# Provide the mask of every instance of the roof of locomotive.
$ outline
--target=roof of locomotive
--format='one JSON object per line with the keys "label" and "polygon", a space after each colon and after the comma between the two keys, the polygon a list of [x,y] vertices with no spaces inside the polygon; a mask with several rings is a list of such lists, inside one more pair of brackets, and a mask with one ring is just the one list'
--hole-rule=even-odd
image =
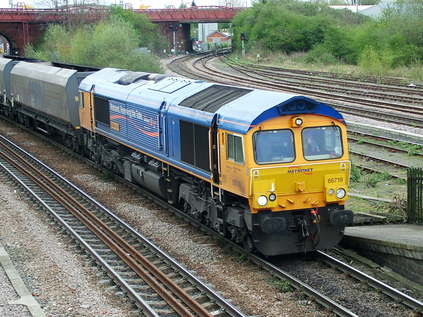
{"label": "roof of locomotive", "polygon": [[168,112],[206,126],[210,125],[214,116],[218,114],[218,126],[222,129],[244,134],[252,127],[264,121],[278,116],[311,113],[323,115],[344,122],[342,115],[331,107],[307,97],[286,93],[224,85],[178,77],[166,77],[162,75],[134,72],[110,68],[105,68],[85,78],[80,85],[80,89],[84,91],[92,91],[107,98],[124,101],[158,110],[166,103]]}

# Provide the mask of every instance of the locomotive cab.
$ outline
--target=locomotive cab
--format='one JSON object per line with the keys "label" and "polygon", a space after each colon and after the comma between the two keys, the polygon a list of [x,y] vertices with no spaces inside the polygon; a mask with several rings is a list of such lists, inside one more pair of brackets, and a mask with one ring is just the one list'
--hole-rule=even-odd
{"label": "locomotive cab", "polygon": [[285,114],[280,112],[276,115],[255,125],[243,136],[227,131],[221,132],[222,184],[231,191],[248,198],[249,210],[244,213],[244,218],[250,234],[249,241],[261,254],[272,255],[302,252],[333,247],[341,240],[345,225],[352,223],[352,212],[344,209],[345,202],[348,197],[349,176],[351,165],[348,152],[346,126],[342,119],[320,113],[314,109],[308,112],[303,109]]}
{"label": "locomotive cab", "polygon": [[[334,203],[342,206],[347,198],[350,164],[347,151],[343,151],[347,144],[345,126],[335,122],[329,118],[317,115],[309,115],[305,118],[297,117],[281,117],[262,124],[251,131],[248,138],[252,148],[251,155],[250,186],[252,190],[250,201],[252,212],[256,213],[264,209],[274,212],[288,210],[310,208],[319,208]],[[289,124],[294,119],[303,122],[298,126]],[[287,128],[280,129],[281,125]]]}

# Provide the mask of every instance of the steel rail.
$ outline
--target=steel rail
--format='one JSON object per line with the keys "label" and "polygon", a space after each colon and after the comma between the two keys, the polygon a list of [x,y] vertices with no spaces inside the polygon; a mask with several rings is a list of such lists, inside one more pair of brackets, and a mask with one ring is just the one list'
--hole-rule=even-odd
{"label": "steel rail", "polygon": [[[352,94],[345,93],[343,94],[335,94],[314,89],[315,88],[301,88],[305,86],[299,83],[295,85],[291,82],[282,80],[271,79],[271,84],[267,81],[263,79],[251,76],[249,72],[239,70],[238,68],[228,65],[235,70],[255,79],[251,81],[270,87],[275,87],[291,91],[303,93],[311,96],[315,96],[319,97],[328,98],[328,96],[332,99],[347,102],[351,101],[356,103],[365,105],[370,106],[380,105],[387,109],[396,110],[401,109],[410,111],[412,109],[415,113],[423,114],[423,107],[421,107],[410,105],[405,105],[397,103],[390,103],[382,101],[375,99],[370,100],[362,97],[357,97]],[[239,79],[239,80],[243,79],[241,76],[233,75],[233,77]],[[210,70],[205,64],[204,66]],[[208,59],[204,62],[207,63]],[[341,90],[339,87],[337,90]]]}
{"label": "steel rail", "polygon": [[30,194],[38,204],[39,204],[44,208],[49,211],[56,221],[60,223],[77,241],[83,245],[88,252],[108,273],[112,275],[114,280],[119,283],[119,284],[142,308],[145,314],[150,317],[160,317],[151,306],[133,290],[133,288],[105,261],[69,224],[65,222],[61,216],[49,206],[41,196],[27,185],[18,175],[0,160],[0,166],[8,175],[10,177]]}
{"label": "steel rail", "polygon": [[[117,216],[106,207],[76,186],[30,153],[15,144],[3,136],[0,135],[0,139],[19,149],[23,153],[52,174],[62,182],[71,188],[81,196],[94,205],[121,226],[140,240],[144,244],[150,248],[167,262],[180,271],[202,289],[207,294],[214,299],[219,306],[223,307],[230,316],[243,316],[243,314],[234,306],[191,273],[178,262],[160,249],[149,240]],[[153,195],[149,192],[116,176],[115,179],[121,182],[135,190],[138,191],[151,200],[163,207],[168,208],[172,211],[178,211],[180,216],[185,215],[177,209]],[[91,166],[101,171],[105,172],[105,170],[99,167],[91,161],[79,156],[62,145],[51,140],[21,125],[21,128],[44,139],[44,140],[62,148],[70,154],[82,159]],[[209,233],[215,233],[211,229]],[[206,226],[202,229],[208,229]]]}
{"label": "steel rail", "polygon": [[[396,112],[387,113],[375,110],[375,106],[373,102],[367,102],[359,98],[347,98],[338,98],[329,93],[322,92],[313,94],[313,91],[306,89],[286,87],[279,85],[269,85],[266,81],[250,80],[244,78],[244,77],[233,75],[221,71],[200,69],[197,65],[200,61],[203,65],[205,59],[209,59],[215,57],[206,55],[198,59],[193,62],[193,67],[196,68],[196,72],[184,69],[182,72],[192,78],[199,78],[225,84],[231,84],[238,85],[241,83],[245,86],[253,88],[263,88],[278,91],[281,89],[285,91],[291,91],[297,93],[303,93],[310,96],[316,96],[321,98],[321,100],[330,100],[334,107],[345,113],[362,116],[374,119],[375,116],[380,117],[382,116],[385,121],[394,123],[398,123],[399,118],[402,121],[418,127],[423,127],[423,117],[408,115],[402,112],[398,111],[395,105],[389,106],[391,110]],[[177,72],[180,66],[173,66],[181,62],[177,60],[174,60],[169,64],[172,69]],[[356,102],[353,104],[340,104],[340,101],[347,102]],[[215,78],[217,73],[219,74],[219,78]],[[379,102],[381,106],[386,103]],[[338,99],[338,103],[334,101]],[[366,107],[359,105],[365,105]]]}
{"label": "steel rail", "polygon": [[337,303],[331,299],[295,277],[287,272],[260,257],[256,256],[252,254],[248,254],[250,261],[251,261],[264,269],[274,276],[281,277],[289,281],[293,287],[305,293],[310,297],[320,304],[334,312],[337,316],[352,317],[359,317],[357,315],[347,308]]}
{"label": "steel rail", "polygon": [[317,76],[334,79],[343,80],[356,81],[360,81],[365,83],[369,83],[389,85],[394,85],[400,88],[403,87],[409,89],[416,89],[423,93],[422,87],[423,88],[422,84],[418,84],[414,87],[409,88],[406,84],[407,79],[401,79],[393,77],[389,77],[365,76],[356,76],[348,74],[326,72],[322,71],[309,71],[297,69],[291,69],[280,67],[246,63],[253,68],[262,69],[269,69],[274,70],[278,72],[285,72],[304,75],[307,76]]}
{"label": "steel rail", "polygon": [[400,300],[401,302],[417,312],[423,313],[423,302],[411,297],[408,295],[390,286],[383,282],[378,280],[367,274],[358,270],[351,266],[321,251],[317,251],[318,255],[325,261],[331,265],[345,272],[350,274],[359,280],[367,283],[376,289],[381,290],[387,295],[394,299]]}
{"label": "steel rail", "polygon": [[[49,194],[53,198],[60,203],[84,224],[128,265],[132,269],[158,293],[176,312],[182,316],[190,316],[191,314],[167,289],[155,281],[156,278],[169,288],[176,295],[191,309],[200,316],[209,317],[211,316],[203,307],[196,302],[158,269],[150,263],[125,241],[122,239],[98,218],[90,214],[85,207],[61,188],[57,187],[50,179],[27,163],[26,160],[9,148],[9,154],[15,154],[15,158],[21,163],[15,166],[24,174],[30,178]],[[15,163],[13,159],[0,152],[0,155],[11,164]]]}
{"label": "steel rail", "polygon": [[[137,251],[129,245],[119,251],[116,247],[117,243],[107,236],[105,240],[110,239],[109,244],[114,244],[114,251],[123,255],[127,255],[129,251],[130,255],[129,262],[137,260],[140,261],[144,261],[143,265],[147,265],[145,258],[144,260],[137,256]],[[244,316],[240,312],[231,305],[225,301],[219,296],[216,297],[217,301],[221,301],[225,302],[225,307],[231,314],[231,316]],[[76,205],[75,209],[80,208],[85,208],[78,201],[74,201],[74,197],[70,197],[70,201],[63,201],[63,203],[68,205],[69,208],[73,208],[72,204]],[[194,311],[197,316],[212,316],[199,305],[199,308],[191,307]],[[93,227],[93,225],[88,226],[99,235],[105,235],[101,230],[107,231],[107,227],[104,227],[100,230]],[[180,309],[174,309],[177,311],[183,316],[191,316],[191,313],[183,309],[178,308]],[[38,174],[36,176],[40,179],[38,182],[39,184],[45,187],[49,187],[42,181],[41,182],[42,175]],[[174,291],[178,291],[175,289],[179,288],[175,285],[169,287]],[[21,171],[26,172],[29,177],[30,173],[26,171],[24,167],[21,166]],[[161,278],[161,281],[168,279],[166,276]],[[122,242],[120,238],[115,238],[118,242]],[[65,196],[66,194],[64,191],[59,194]],[[180,298],[185,296],[179,292],[179,293]],[[186,296],[185,300],[191,298],[188,296]],[[61,198],[56,195],[55,199]],[[211,290],[207,287],[204,287],[209,291]],[[92,220],[96,218],[91,216]],[[180,303],[176,302],[176,306]],[[50,169],[49,170],[50,172],[54,172]],[[49,188],[44,189],[49,190]],[[55,194],[51,192],[50,194]],[[84,217],[86,216],[82,216],[82,218]],[[90,220],[87,221],[90,222]],[[134,259],[131,258],[134,257]],[[11,141],[6,141],[9,142]],[[29,170],[29,165],[28,168]]]}
{"label": "steel rail", "polygon": [[371,160],[378,161],[384,163],[388,163],[388,164],[403,168],[407,168],[411,167],[411,166],[395,161],[387,159],[374,156],[366,154],[364,154],[358,151],[352,150],[350,148],[350,153],[351,153],[355,155],[371,159]]}
{"label": "steel rail", "polygon": [[[410,152],[407,149],[401,148],[398,146],[391,145],[387,144],[382,144],[372,140],[364,139],[364,140],[350,133],[348,135],[348,140],[352,143],[362,144],[366,144],[398,152],[406,153]],[[363,137],[374,138],[379,138],[388,141],[390,140],[386,138],[377,137],[374,137],[370,135],[363,134]],[[423,156],[423,151],[417,151],[417,152],[412,155],[420,156]],[[423,150],[423,146],[421,146],[422,148]]]}
{"label": "steel rail", "polygon": [[[342,84],[342,87],[348,87],[354,92],[361,90],[364,88],[368,90],[371,89],[377,89],[377,92],[373,91],[366,91],[373,95],[377,95],[383,97],[387,97],[387,99],[400,100],[403,98],[407,99],[412,102],[423,102],[423,90],[417,89],[416,88],[400,87],[392,85],[384,85],[359,81],[347,80],[343,80],[325,77],[321,77],[313,75],[298,75],[288,72],[279,71],[268,69],[265,67],[258,69],[250,65],[252,64],[243,64],[235,62],[225,57],[224,63],[228,65],[234,65],[235,69],[241,68],[248,72],[273,79],[279,80],[279,78],[273,76],[281,76],[285,79],[300,80],[304,81],[305,80],[311,81],[313,86],[314,85],[325,88],[333,87],[337,90]],[[394,92],[398,92],[403,95],[391,94]],[[334,85],[335,86],[328,86],[328,82]],[[408,95],[414,95],[417,97],[411,97]],[[293,84],[296,84],[294,80]]]}
{"label": "steel rail", "polygon": [[[301,290],[317,302],[332,310],[337,316],[356,316],[353,312],[335,302],[308,285],[300,281],[288,273],[263,259],[253,254],[248,253],[238,245],[229,240],[225,240],[225,244],[232,249],[238,254],[246,256],[251,262],[255,263],[276,277],[286,279],[292,282],[293,286]],[[118,176],[114,176],[115,179],[138,192],[158,205],[167,209],[179,217],[186,219],[190,223],[200,229],[205,233],[218,239],[222,239],[223,237],[197,220],[179,210],[148,191],[140,187],[126,181]],[[71,186],[77,191],[81,191],[86,197],[90,197],[89,195],[83,192],[74,185],[59,175],[58,175],[63,181]],[[104,169],[99,167],[89,160],[84,159],[87,163],[101,171],[105,171]],[[65,151],[78,157],[80,156],[61,146]],[[116,218],[123,223],[124,223],[112,213],[111,214],[113,218]],[[40,163],[53,172],[50,168],[40,161]],[[225,301],[225,303],[234,309],[232,305]],[[58,145],[56,142],[46,139],[46,140]],[[94,202],[100,206],[102,206],[99,202]],[[157,247],[153,246],[155,248],[160,252],[161,252]],[[152,244],[148,241],[147,239],[147,244]],[[301,283],[296,284],[297,280]],[[25,150],[21,149],[25,154]],[[32,157],[32,155],[28,153],[28,155]],[[239,316],[235,314],[232,316]],[[337,308],[334,306],[340,306]],[[33,159],[38,161],[36,158]],[[303,289],[303,284],[305,285]]]}

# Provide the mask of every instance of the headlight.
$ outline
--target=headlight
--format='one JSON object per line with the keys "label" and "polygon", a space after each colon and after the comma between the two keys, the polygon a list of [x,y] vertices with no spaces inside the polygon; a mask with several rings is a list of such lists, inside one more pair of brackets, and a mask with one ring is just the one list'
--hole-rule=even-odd
{"label": "headlight", "polygon": [[301,126],[303,122],[304,121],[300,118],[296,118],[295,120],[295,124],[298,126]]}
{"label": "headlight", "polygon": [[345,197],[346,195],[346,190],[342,188],[338,188],[340,189],[337,189],[336,193],[336,197],[339,199],[341,199]]}
{"label": "headlight", "polygon": [[267,200],[268,201],[266,196],[262,195],[263,196],[259,196],[257,202],[260,206],[265,206],[267,204]]}
{"label": "headlight", "polygon": [[329,195],[333,195],[335,193],[334,189],[329,189],[328,193]]}
{"label": "headlight", "polygon": [[269,200],[271,201],[275,201],[276,199],[276,194],[275,193],[271,193],[269,196]]}

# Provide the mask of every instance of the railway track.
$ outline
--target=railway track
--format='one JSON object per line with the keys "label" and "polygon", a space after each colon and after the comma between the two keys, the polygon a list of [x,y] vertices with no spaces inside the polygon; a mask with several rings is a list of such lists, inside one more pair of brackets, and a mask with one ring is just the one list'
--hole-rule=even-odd
{"label": "railway track", "polygon": [[[245,254],[243,250],[229,241],[224,242],[229,245],[238,252],[247,256],[250,260],[269,272],[279,279],[287,280],[296,288],[300,290],[328,309],[340,316],[358,316],[352,310],[333,300],[328,296],[318,291],[311,286],[290,274],[281,267],[279,267],[256,256],[251,254]],[[371,280],[372,286],[385,292],[390,292],[392,297],[395,297],[397,301],[403,302],[408,306],[415,311],[422,311],[423,306],[422,303],[394,289],[386,291],[390,287],[380,286],[384,284]],[[191,223],[205,231],[209,234],[221,238],[221,237],[203,225],[195,219],[187,215],[164,202],[145,191],[137,187],[137,190],[163,207],[172,211],[176,214],[186,219]],[[195,67],[187,68],[181,63],[173,65],[173,70],[189,77],[200,78],[209,80],[211,75],[216,75],[216,71],[209,71],[209,75],[198,75],[198,71]],[[358,271],[352,270],[357,275],[362,276],[359,279],[369,283],[370,280]],[[341,264],[332,261],[332,265],[340,267],[347,271],[345,263]],[[228,80],[232,80],[232,84],[239,84],[239,81],[228,76]],[[227,80],[216,80],[214,76],[214,81],[219,81],[227,84]],[[184,57],[181,61],[188,61],[191,57]],[[397,122],[398,117],[393,116]],[[373,118],[375,114],[371,114]],[[202,56],[202,59],[207,58]]]}
{"label": "railway track", "polygon": [[[322,251],[318,251],[307,259],[277,259],[262,263],[262,259],[256,260],[258,265],[272,274],[278,277],[288,273],[290,275],[284,277],[291,282],[293,286],[307,294],[308,289],[303,289],[304,285],[294,283],[307,280],[307,285],[314,287],[322,294],[330,298],[343,307],[343,311],[335,312],[340,316],[406,316],[412,313],[417,315],[423,313],[423,303],[418,300],[359,270],[349,265]],[[367,289],[363,293],[363,288],[371,287],[373,290],[371,294]],[[380,296],[381,293],[387,295],[390,299]],[[400,303],[401,307],[396,307],[394,303]],[[373,299],[370,302],[367,296],[369,296]],[[373,302],[379,306],[373,307]],[[392,309],[387,307],[393,304]],[[367,294],[362,297],[362,293]],[[307,269],[302,270],[303,266]],[[297,280],[291,280],[292,277]]]}
{"label": "railway track", "polygon": [[281,67],[269,66],[265,66],[257,64],[246,64],[250,67],[258,69],[273,70],[279,72],[283,72],[291,74],[295,74],[304,76],[323,77],[331,79],[339,80],[344,81],[358,81],[368,83],[381,84],[409,88],[412,86],[413,88],[422,89],[423,85],[421,84],[415,84],[409,81],[403,79],[392,77],[362,76],[364,75],[357,76],[349,74],[335,73],[326,72],[322,71],[308,71],[296,69],[289,69]]}
{"label": "railway track", "polygon": [[0,165],[3,171],[26,192],[30,195],[37,205],[49,212],[50,216],[76,240],[118,286],[126,294],[130,297],[145,316],[213,316],[226,317],[245,316],[239,310],[147,240],[104,207],[44,164],[5,138],[0,136]]}
{"label": "railway track", "polygon": [[328,91],[321,91],[317,89],[303,88],[304,83],[297,83],[297,84],[281,82],[274,80],[252,77],[247,73],[242,73],[237,69],[239,75],[233,74],[210,67],[208,63],[216,56],[212,55],[204,55],[193,60],[189,56],[174,60],[168,66],[174,71],[188,77],[207,80],[227,84],[242,85],[247,87],[260,88],[281,91],[288,91],[305,95],[317,98],[323,101],[330,101],[333,106],[342,112],[345,113],[371,118],[380,118],[386,121],[395,123],[402,122],[417,127],[423,127],[423,108],[420,106],[407,105],[383,100],[371,99],[353,95],[335,93]]}
{"label": "railway track", "polygon": [[[185,56],[170,64],[172,70],[186,76],[216,81],[227,84],[229,83],[237,85],[241,82],[251,87],[269,88],[274,89],[275,87],[274,83],[262,79],[250,78],[250,73],[246,72],[247,78],[230,74],[210,68],[207,64],[214,56],[204,54],[200,57],[193,60],[191,56]],[[373,155],[355,150],[351,150],[351,153],[357,157],[369,159],[375,162],[395,166],[395,169],[389,173],[395,178],[406,179],[405,169],[412,165],[403,163],[391,159],[385,158],[377,154]],[[407,117],[408,123],[423,127],[423,110],[423,106],[414,106],[422,115],[418,120],[415,116],[410,117],[401,112],[393,104],[388,104],[388,108],[398,113],[391,113],[383,112],[383,117],[386,121],[398,123],[399,118]],[[363,101],[354,106],[348,105],[335,105],[341,112],[373,118],[380,115],[381,111],[376,111],[367,107],[363,106]],[[397,87],[398,91],[423,93],[423,90],[418,90],[410,88]],[[380,172],[375,168],[361,164],[360,168],[373,172]],[[294,88],[294,92],[309,94],[310,90],[298,89]],[[410,112],[413,106],[409,106],[401,105],[400,109]],[[373,143],[374,147],[387,149],[388,147],[381,144]],[[275,86],[280,90],[286,88],[293,88],[286,86]],[[368,106],[374,107],[373,103],[366,101]],[[324,98],[329,98],[329,93],[324,93]],[[351,100],[357,101],[357,98],[351,97]],[[386,103],[378,101],[380,106]],[[396,151],[403,151],[399,148],[395,148]],[[423,97],[421,99],[414,99],[423,102]],[[224,56],[225,52],[218,55]],[[235,71],[240,71],[236,67]],[[371,84],[376,88],[375,84]],[[390,150],[394,150],[393,146]]]}
{"label": "railway track", "polygon": [[[393,144],[391,139],[369,135],[363,132],[359,134],[355,133],[349,133],[348,136],[350,148],[349,148],[352,159],[354,162],[354,157],[361,158],[365,160],[370,160],[375,163],[389,166],[384,170],[393,177],[405,180],[407,179],[407,174],[406,170],[411,167],[423,167],[423,147],[418,145],[410,144]],[[353,164],[355,164],[361,168],[373,172],[379,172],[383,169],[372,168],[365,164],[358,164],[358,160]]]}
{"label": "railway track", "polygon": [[324,90],[351,95],[355,95],[376,98],[376,99],[389,100],[400,102],[415,103],[420,106],[416,110],[423,110],[423,89],[409,87],[389,85],[385,85],[360,81],[336,79],[319,75],[303,74],[299,75],[285,70],[279,70],[273,67],[269,68],[265,66],[258,67],[252,64],[239,63],[229,58],[220,59],[235,70],[240,71],[246,74],[251,74],[254,76],[259,76],[280,82],[291,83],[295,86],[299,84],[312,89]]}
{"label": "railway track", "polygon": [[[234,253],[244,257],[270,273],[276,278],[282,280],[287,280],[295,288],[326,308],[334,313],[338,316],[348,316],[352,317],[358,315],[348,308],[337,302],[300,279],[289,273],[282,267],[268,261],[256,255],[247,252],[239,246],[230,241],[225,239],[225,245],[233,250]],[[172,212],[179,217],[183,218],[192,225],[199,228],[203,233],[215,238],[216,243],[222,239],[221,236],[191,216],[186,214],[147,191],[117,176],[113,176],[116,180],[132,188],[158,205]],[[407,295],[394,290],[395,297],[405,303],[415,311],[423,311],[423,304]],[[60,147],[70,154],[79,157],[79,156],[62,146]],[[103,170],[90,161],[84,160],[103,172]],[[135,234],[137,240],[139,235],[131,229],[129,229],[129,234]],[[195,279],[188,271],[186,275]],[[375,288],[380,283],[374,282]],[[105,208],[96,203],[101,209]],[[111,214],[112,219],[117,218]],[[153,246],[154,251],[158,249]],[[119,219],[117,223],[122,223]],[[219,316],[228,316],[224,314]],[[235,314],[230,316],[239,316]],[[68,181],[62,180],[66,183]],[[51,140],[45,139],[51,142]],[[109,214],[108,210],[106,213]]]}

